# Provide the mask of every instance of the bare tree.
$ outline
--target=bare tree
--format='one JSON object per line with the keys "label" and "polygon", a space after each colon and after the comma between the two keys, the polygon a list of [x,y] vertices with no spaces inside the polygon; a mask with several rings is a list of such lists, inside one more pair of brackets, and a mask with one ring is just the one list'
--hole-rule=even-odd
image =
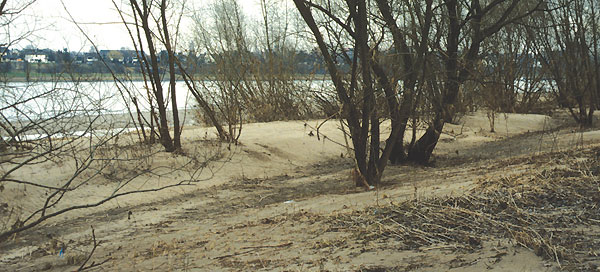
{"label": "bare tree", "polygon": [[[247,81],[251,67],[256,61],[250,50],[248,40],[247,21],[236,0],[221,0],[212,2],[209,6],[207,16],[202,17],[195,16],[195,24],[194,39],[199,51],[205,52],[212,64],[211,72],[214,76],[214,81],[194,80],[198,86],[202,87],[201,96],[210,98],[212,104],[209,110],[203,105],[204,113],[215,123],[225,122],[228,131],[218,129],[221,138],[236,143],[241,135],[244,118],[245,99],[245,95],[252,86]],[[214,112],[217,112],[220,120],[212,120]],[[200,101],[201,106],[205,103]]]}
{"label": "bare tree", "polygon": [[[397,118],[398,102],[390,81],[381,71],[375,58],[377,49],[370,46],[381,39],[381,33],[373,32],[370,25],[369,8],[364,1],[348,1],[343,5],[333,5],[330,1],[319,5],[315,3],[301,0],[295,0],[296,7],[313,35],[323,56],[333,83],[342,106],[343,115],[348,125],[354,151],[354,156],[356,163],[356,186],[373,185],[378,183],[400,132]],[[392,118],[392,131],[383,152],[380,151],[380,114],[376,96],[381,95],[381,89],[377,86],[376,81],[386,91],[385,96]],[[337,54],[350,66],[348,73],[339,65]],[[315,18],[315,12],[322,16],[325,27],[320,27]],[[372,69],[380,72],[377,79],[373,75]],[[345,44],[351,45],[353,50],[346,50]],[[346,15],[347,19],[340,19],[339,15]],[[327,44],[326,39],[336,42]]]}
{"label": "bare tree", "polygon": [[[524,18],[515,24],[508,25],[491,38],[482,47],[481,61],[474,66],[473,72],[474,76],[466,83],[462,93],[472,97],[471,102],[486,109],[490,125],[491,132],[495,132],[495,121],[499,112],[510,113],[516,112],[521,113],[547,113],[553,105],[551,99],[549,102],[549,91],[547,81],[545,81],[540,59],[536,51],[534,30],[532,24],[534,15],[529,18]],[[473,91],[469,92],[465,88],[469,88]]]}
{"label": "bare tree", "polygon": [[[404,136],[409,119],[413,118],[413,139],[409,146],[410,150],[414,144],[418,117],[419,97],[427,87],[426,80],[433,80],[434,86],[437,81],[436,75],[437,71],[428,69],[427,62],[431,60],[431,55],[430,43],[439,40],[439,35],[432,36],[434,28],[441,29],[442,25],[435,25],[434,16],[434,1],[428,0],[424,2],[418,1],[401,1],[397,4],[398,8],[394,11],[388,0],[377,0],[377,6],[382,18],[381,24],[390,34],[392,38],[393,62],[397,64],[386,71],[375,66],[373,71],[387,84],[383,84],[387,96],[398,96],[397,91],[400,87],[401,101],[400,106],[389,104],[392,126],[399,130],[390,158],[391,163],[399,163],[406,160],[404,144]],[[429,63],[429,67],[435,67],[436,63]],[[399,81],[403,83],[401,87],[396,85]],[[425,74],[433,75],[426,78]],[[407,17],[411,19],[399,20]],[[428,92],[432,95],[436,92]]]}
{"label": "bare tree", "polygon": [[288,4],[275,1],[260,0],[262,21],[256,23],[257,27],[255,28],[256,50],[260,57],[259,62],[253,66],[251,71],[255,89],[249,96],[251,108],[248,110],[256,121],[265,121],[298,119],[305,117],[311,112],[307,92],[312,89],[309,81],[299,80],[295,68],[297,53],[301,43],[301,37],[295,34],[302,25],[298,24],[299,20],[298,15]]}
{"label": "bare tree", "polygon": [[543,16],[538,17],[540,31],[537,37],[539,54],[547,75],[552,79],[554,92],[559,105],[567,109],[579,125],[586,127],[592,126],[593,121],[593,114],[598,106],[598,95],[600,91],[600,66],[598,60],[598,22],[599,18],[595,9],[598,4],[594,1],[575,0],[577,1],[549,1],[548,10]]}
{"label": "bare tree", "polygon": [[411,148],[408,153],[408,159],[423,164],[428,163],[446,122],[451,122],[455,113],[455,104],[462,84],[472,76],[475,66],[480,59],[480,50],[484,42],[506,26],[516,21],[526,17],[541,9],[543,1],[522,1],[518,0],[506,1],[489,1],[483,2],[476,0],[465,2],[454,0],[447,0],[440,3],[443,12],[439,17],[444,23],[446,29],[438,29],[446,39],[436,39],[432,49],[440,52],[441,61],[444,65],[443,76],[443,87],[440,94],[436,95],[433,100],[434,117],[424,134]]}
{"label": "bare tree", "polygon": [[[137,39],[132,37],[133,42],[138,44],[136,46],[140,51],[140,61],[143,67],[144,78],[149,80],[153,95],[157,104],[160,141],[166,151],[170,152],[179,151],[181,147],[180,137],[181,133],[177,107],[175,83],[175,65],[174,50],[166,20],[168,20],[166,11],[168,3],[165,1],[158,2],[150,0],[140,0],[142,1],[130,0],[133,15],[135,31],[137,35]],[[158,50],[157,43],[162,43],[165,47],[167,51],[169,67],[169,90],[170,90],[174,129],[174,137],[172,138],[169,132],[165,94],[161,79],[158,55]],[[162,37],[162,40],[157,41],[157,37]],[[141,48],[147,47],[147,52]]]}
{"label": "bare tree", "polygon": [[[436,145],[445,123],[452,120],[456,111],[455,106],[462,84],[472,76],[474,69],[480,58],[480,50],[483,43],[506,26],[530,15],[541,7],[542,1],[458,1],[454,0],[438,1],[376,1],[372,6],[363,1],[316,1],[294,0],[296,6],[314,37],[324,58],[339,100],[343,107],[343,115],[348,124],[353,144],[358,173],[370,184],[378,183],[388,158],[397,163],[406,160],[427,164]],[[381,154],[379,144],[381,107],[377,101],[382,101],[388,109],[387,115],[391,120],[391,131]],[[417,122],[425,114],[431,116],[429,126],[419,140],[415,139]],[[409,119],[413,119],[413,138],[406,153],[404,149],[404,136]],[[340,65],[340,61],[345,62],[348,68]],[[426,108],[432,112],[422,112]]]}
{"label": "bare tree", "polygon": [[[154,156],[161,150],[137,143],[133,135],[126,133],[132,124],[127,118],[110,114],[110,104],[121,97],[110,88],[94,82],[81,82],[72,74],[57,74],[52,77],[54,81],[34,82],[0,82],[0,113],[0,242],[4,242],[14,235],[43,224],[46,220],[74,211],[99,206],[114,199],[132,194],[154,192],[177,186],[194,184],[209,162],[222,157],[218,145],[202,154],[188,154],[190,160],[183,160],[170,167],[156,166],[152,164]],[[147,181],[182,170],[189,176],[158,185],[150,185]],[[58,175],[34,175],[35,169],[62,169]],[[106,186],[107,190],[87,195],[91,187]]]}
{"label": "bare tree", "polygon": [[219,0],[211,2],[202,12],[197,12],[194,17],[195,27],[193,35],[193,52],[204,52],[208,63],[204,66],[208,75],[199,72],[203,68],[198,66],[183,72],[185,80],[193,94],[206,120],[216,128],[220,138],[232,142],[237,142],[244,122],[255,121],[263,122],[267,121],[297,119],[305,117],[313,113],[311,104],[308,100],[311,82],[306,80],[298,80],[295,70],[295,61],[299,40],[293,33],[298,25],[294,23],[294,18],[297,14],[283,4],[266,1],[260,2],[262,9],[262,18],[258,21],[253,21],[247,18],[236,0]]}

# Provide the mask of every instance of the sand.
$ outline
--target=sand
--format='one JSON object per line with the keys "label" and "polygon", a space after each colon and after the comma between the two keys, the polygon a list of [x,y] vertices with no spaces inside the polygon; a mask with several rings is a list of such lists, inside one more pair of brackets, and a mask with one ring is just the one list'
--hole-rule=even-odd
{"label": "sand", "polygon": [[[557,262],[540,257],[532,250],[503,239],[486,241],[481,248],[473,252],[452,251],[443,245],[417,250],[404,250],[393,240],[365,241],[347,231],[332,229],[331,220],[335,217],[407,200],[464,194],[482,180],[538,171],[555,166],[512,162],[519,159],[570,150],[590,148],[600,143],[600,133],[595,130],[578,131],[563,113],[554,116],[513,114],[498,114],[495,133],[491,133],[486,113],[467,114],[458,124],[448,124],[434,155],[434,167],[406,165],[388,165],[381,188],[370,191],[354,187],[350,174],[354,163],[349,158],[339,121],[329,120],[316,130],[323,120],[244,124],[240,145],[216,145],[214,129],[190,126],[184,130],[183,143],[186,156],[175,156],[160,151],[160,147],[142,148],[131,145],[137,136],[133,134],[121,138],[102,152],[138,158],[153,154],[141,162],[113,163],[100,175],[62,201],[57,208],[87,203],[111,194],[127,170],[138,168],[154,169],[158,175],[140,175],[123,190],[154,188],[190,179],[196,180],[193,184],[155,192],[124,196],[98,207],[66,213],[0,244],[0,271],[75,271],[91,250],[91,226],[101,243],[88,263],[103,263],[94,269],[102,271],[429,271],[555,271],[560,267]],[[75,169],[71,161],[45,163],[25,168],[14,175],[45,184],[54,184],[70,177]],[[25,212],[32,211],[41,206],[47,191],[24,186],[5,185],[0,201]],[[200,162],[215,154],[218,159],[203,166]],[[65,255],[59,256],[60,248],[66,248]]]}

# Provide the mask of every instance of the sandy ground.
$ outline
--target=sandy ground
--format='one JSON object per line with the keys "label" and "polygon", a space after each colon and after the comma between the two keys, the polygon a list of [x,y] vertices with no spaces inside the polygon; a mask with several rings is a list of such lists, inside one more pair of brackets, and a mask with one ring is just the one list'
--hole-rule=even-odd
{"label": "sandy ground", "polygon": [[[188,179],[198,180],[192,184],[152,193],[128,195],[98,207],[64,214],[0,244],[0,271],[75,271],[92,250],[91,227],[100,243],[89,263],[103,263],[90,270],[101,271],[428,271],[553,271],[564,269],[559,262],[536,255],[536,251],[506,238],[488,237],[474,250],[457,250],[456,246],[440,243],[407,250],[398,239],[365,239],[360,232],[336,226],[336,220],[370,212],[375,207],[389,207],[404,201],[461,195],[476,187],[482,181],[534,174],[561,166],[560,159],[548,159],[562,152],[594,148],[600,141],[600,132],[595,130],[578,131],[563,114],[555,116],[508,114],[498,116],[495,133],[491,133],[485,112],[464,116],[459,124],[448,124],[435,152],[433,166],[391,165],[386,170],[382,186],[373,192],[354,187],[350,175],[353,164],[348,155],[338,121],[329,121],[316,130],[321,120],[248,124],[244,126],[240,145],[220,146],[213,141],[214,132],[211,128],[187,127],[183,136],[186,156],[175,156],[154,150],[130,145],[126,136],[104,151],[144,158],[144,162],[115,164],[61,203],[58,208],[90,202],[110,194],[123,176],[118,176],[124,170],[143,166],[165,170],[158,175],[141,174],[125,190],[156,187]],[[17,207],[26,213],[43,204],[45,191],[21,186],[6,186],[0,194],[5,216],[7,207]],[[70,177],[74,166],[69,162],[48,162],[30,167],[16,174],[34,181],[51,183]],[[202,165],[203,159],[216,154],[217,161]],[[598,256],[587,262],[598,263]],[[62,247],[65,256],[58,256]],[[153,154],[146,159],[142,154]]]}

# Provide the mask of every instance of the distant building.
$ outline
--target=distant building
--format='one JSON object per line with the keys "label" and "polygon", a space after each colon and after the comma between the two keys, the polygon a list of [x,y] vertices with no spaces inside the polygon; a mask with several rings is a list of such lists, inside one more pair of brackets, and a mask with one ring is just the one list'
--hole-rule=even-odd
{"label": "distant building", "polygon": [[26,62],[33,63],[35,62],[40,63],[46,63],[48,62],[48,58],[47,55],[41,54],[26,54],[24,58]]}
{"label": "distant building", "polygon": [[9,49],[5,47],[0,47],[1,62],[23,62],[23,58],[20,55],[20,51],[16,49]]}
{"label": "distant building", "polygon": [[88,63],[93,63],[98,61],[99,60],[97,56],[97,55],[88,54],[85,59],[85,62]]}

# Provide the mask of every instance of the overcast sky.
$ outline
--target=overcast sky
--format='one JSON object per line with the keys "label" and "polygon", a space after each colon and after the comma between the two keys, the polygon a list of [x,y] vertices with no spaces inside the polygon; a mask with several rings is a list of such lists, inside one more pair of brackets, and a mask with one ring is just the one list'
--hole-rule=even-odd
{"label": "overcast sky", "polygon": [[[50,48],[56,50],[66,48],[70,51],[88,51],[91,45],[71,21],[60,0],[38,0],[35,4],[27,9],[25,14],[14,27],[19,28],[36,28],[35,35],[26,41],[20,43],[17,47],[24,47],[30,44],[38,48]],[[86,32],[100,49],[119,49],[123,47],[133,48],[129,37],[111,0],[62,0],[68,11]],[[242,0],[238,1],[248,16],[260,16],[260,10],[256,0]],[[186,8],[198,10],[206,7],[206,0],[187,0]],[[120,4],[122,0],[114,0]],[[127,10],[129,6],[124,6]],[[13,28],[13,32],[18,31]]]}

